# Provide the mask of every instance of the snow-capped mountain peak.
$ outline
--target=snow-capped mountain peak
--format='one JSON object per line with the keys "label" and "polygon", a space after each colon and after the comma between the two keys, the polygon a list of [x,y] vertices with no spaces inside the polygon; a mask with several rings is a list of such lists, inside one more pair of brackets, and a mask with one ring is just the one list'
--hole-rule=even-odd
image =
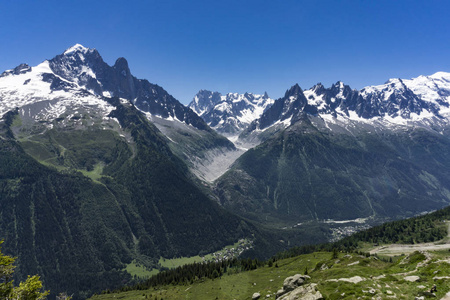
{"label": "snow-capped mountain peak", "polygon": [[441,106],[448,106],[450,102],[450,73],[444,72],[438,72],[434,74],[429,76],[419,76],[419,77],[407,80],[403,80],[406,86],[423,100],[434,105]]}
{"label": "snow-capped mountain peak", "polygon": [[433,78],[431,79],[436,79],[446,81],[450,81],[450,73],[441,71],[439,71],[427,77]]}
{"label": "snow-capped mountain peak", "polygon": [[200,90],[189,105],[189,107],[205,120],[207,124],[219,132],[229,137],[237,136],[240,132],[254,120],[260,117],[265,110],[273,104],[273,100],[265,93],[262,95],[245,92],[244,94],[234,93],[230,93],[223,95],[217,92],[213,92],[204,90]]}
{"label": "snow-capped mountain peak", "polygon": [[[287,91],[284,97],[279,99],[257,120],[246,131],[246,135],[255,130],[261,132],[273,126],[281,126],[288,127],[307,115],[321,119],[326,123],[362,122],[364,124],[377,124],[377,126],[408,126],[408,124],[415,124],[421,126],[430,126],[430,124],[440,124],[435,126],[439,129],[442,124],[450,124],[450,73],[438,72],[429,76],[421,76],[411,79],[392,78],[382,85],[368,86],[359,91],[353,89],[339,81],[327,89],[320,83],[307,90],[303,91],[297,83]],[[333,125],[326,125],[328,129]]]}
{"label": "snow-capped mountain peak", "polygon": [[77,43],[73,46],[64,51],[63,55],[72,55],[76,53],[87,53],[87,52],[95,50],[96,49],[91,49],[83,46],[83,45]]}
{"label": "snow-capped mountain peak", "polygon": [[65,51],[60,55],[58,55],[49,61],[49,65],[53,72],[53,73],[70,82],[74,83],[96,95],[103,95],[100,87],[101,83],[97,79],[97,75],[101,69],[104,69],[109,66],[105,63],[96,49],[87,48],[79,44],[76,44]]}
{"label": "snow-capped mountain peak", "polygon": [[[25,64],[4,72],[0,76],[0,115],[13,108],[45,101],[56,101],[56,99],[78,99],[78,95],[83,95],[84,99],[88,98],[98,105],[103,106],[108,104],[102,97],[116,97],[124,99],[151,116],[156,116],[163,119],[174,120],[193,126],[201,130],[210,130],[201,118],[170,95],[162,88],[147,81],[135,78],[130,71],[126,59],[120,57],[112,67],[106,64],[96,49],[85,47],[77,43],[60,54],[32,68]],[[61,114],[62,108],[56,113]]]}
{"label": "snow-capped mountain peak", "polygon": [[95,107],[98,112],[107,119],[106,117],[113,108],[112,106],[98,96],[88,93],[77,84],[67,80],[59,76],[53,72],[50,65],[50,61],[47,60],[34,67],[30,67],[23,63],[11,71],[4,72],[0,79],[0,116],[12,109],[19,108],[22,116],[26,118],[46,124],[51,127],[54,120],[67,112],[69,114],[82,111],[87,107]]}

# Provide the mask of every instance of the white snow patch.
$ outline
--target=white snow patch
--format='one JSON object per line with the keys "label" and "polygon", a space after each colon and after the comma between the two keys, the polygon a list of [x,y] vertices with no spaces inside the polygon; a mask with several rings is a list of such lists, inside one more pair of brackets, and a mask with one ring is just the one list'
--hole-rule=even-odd
{"label": "white snow patch", "polygon": [[106,97],[111,98],[112,96],[112,94],[108,91],[103,91],[102,93],[104,97]]}

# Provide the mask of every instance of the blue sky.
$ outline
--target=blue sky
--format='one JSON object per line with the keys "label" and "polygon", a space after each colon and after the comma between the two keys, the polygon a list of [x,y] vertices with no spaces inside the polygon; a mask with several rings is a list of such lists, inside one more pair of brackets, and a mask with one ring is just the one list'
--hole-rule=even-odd
{"label": "blue sky", "polygon": [[161,86],[186,105],[200,89],[226,92],[267,92],[273,98],[280,98],[288,88],[296,83],[306,89],[321,81],[326,87],[339,80],[357,89],[368,85],[381,84],[392,77],[409,78],[450,70],[450,1],[357,0],[351,1],[292,0],[188,1],[175,0],[143,1],[92,1],[0,0],[0,72],[24,62],[34,65],[51,58],[77,43],[97,49],[108,64],[112,65],[119,56],[128,60],[131,71],[137,78],[144,78]]}

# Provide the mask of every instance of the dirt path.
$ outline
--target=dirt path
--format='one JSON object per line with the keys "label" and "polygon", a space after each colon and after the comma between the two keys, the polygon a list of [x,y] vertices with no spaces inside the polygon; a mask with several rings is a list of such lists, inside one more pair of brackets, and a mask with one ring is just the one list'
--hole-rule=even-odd
{"label": "dirt path", "polygon": [[392,255],[407,254],[411,253],[415,251],[425,251],[442,250],[446,250],[450,249],[450,222],[446,222],[448,225],[448,236],[442,240],[434,243],[426,243],[409,245],[399,244],[394,244],[377,247],[369,251],[371,254]]}

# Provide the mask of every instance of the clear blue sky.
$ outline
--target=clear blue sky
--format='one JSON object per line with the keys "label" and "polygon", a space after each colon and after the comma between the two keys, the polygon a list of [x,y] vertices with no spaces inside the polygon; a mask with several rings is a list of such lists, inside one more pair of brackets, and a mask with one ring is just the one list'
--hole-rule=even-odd
{"label": "clear blue sky", "polygon": [[113,64],[118,57],[126,57],[134,75],[161,86],[186,105],[201,88],[221,92],[267,92],[273,98],[280,98],[288,88],[297,82],[305,90],[320,81],[327,87],[339,79],[357,90],[367,85],[381,84],[393,77],[408,78],[431,74],[438,71],[450,71],[450,1],[380,0],[343,1],[299,0],[179,1],[171,0],[126,1],[60,0],[56,1],[36,0],[0,0],[0,72],[25,62],[33,66],[60,53],[77,42],[98,50],[108,64]]}

